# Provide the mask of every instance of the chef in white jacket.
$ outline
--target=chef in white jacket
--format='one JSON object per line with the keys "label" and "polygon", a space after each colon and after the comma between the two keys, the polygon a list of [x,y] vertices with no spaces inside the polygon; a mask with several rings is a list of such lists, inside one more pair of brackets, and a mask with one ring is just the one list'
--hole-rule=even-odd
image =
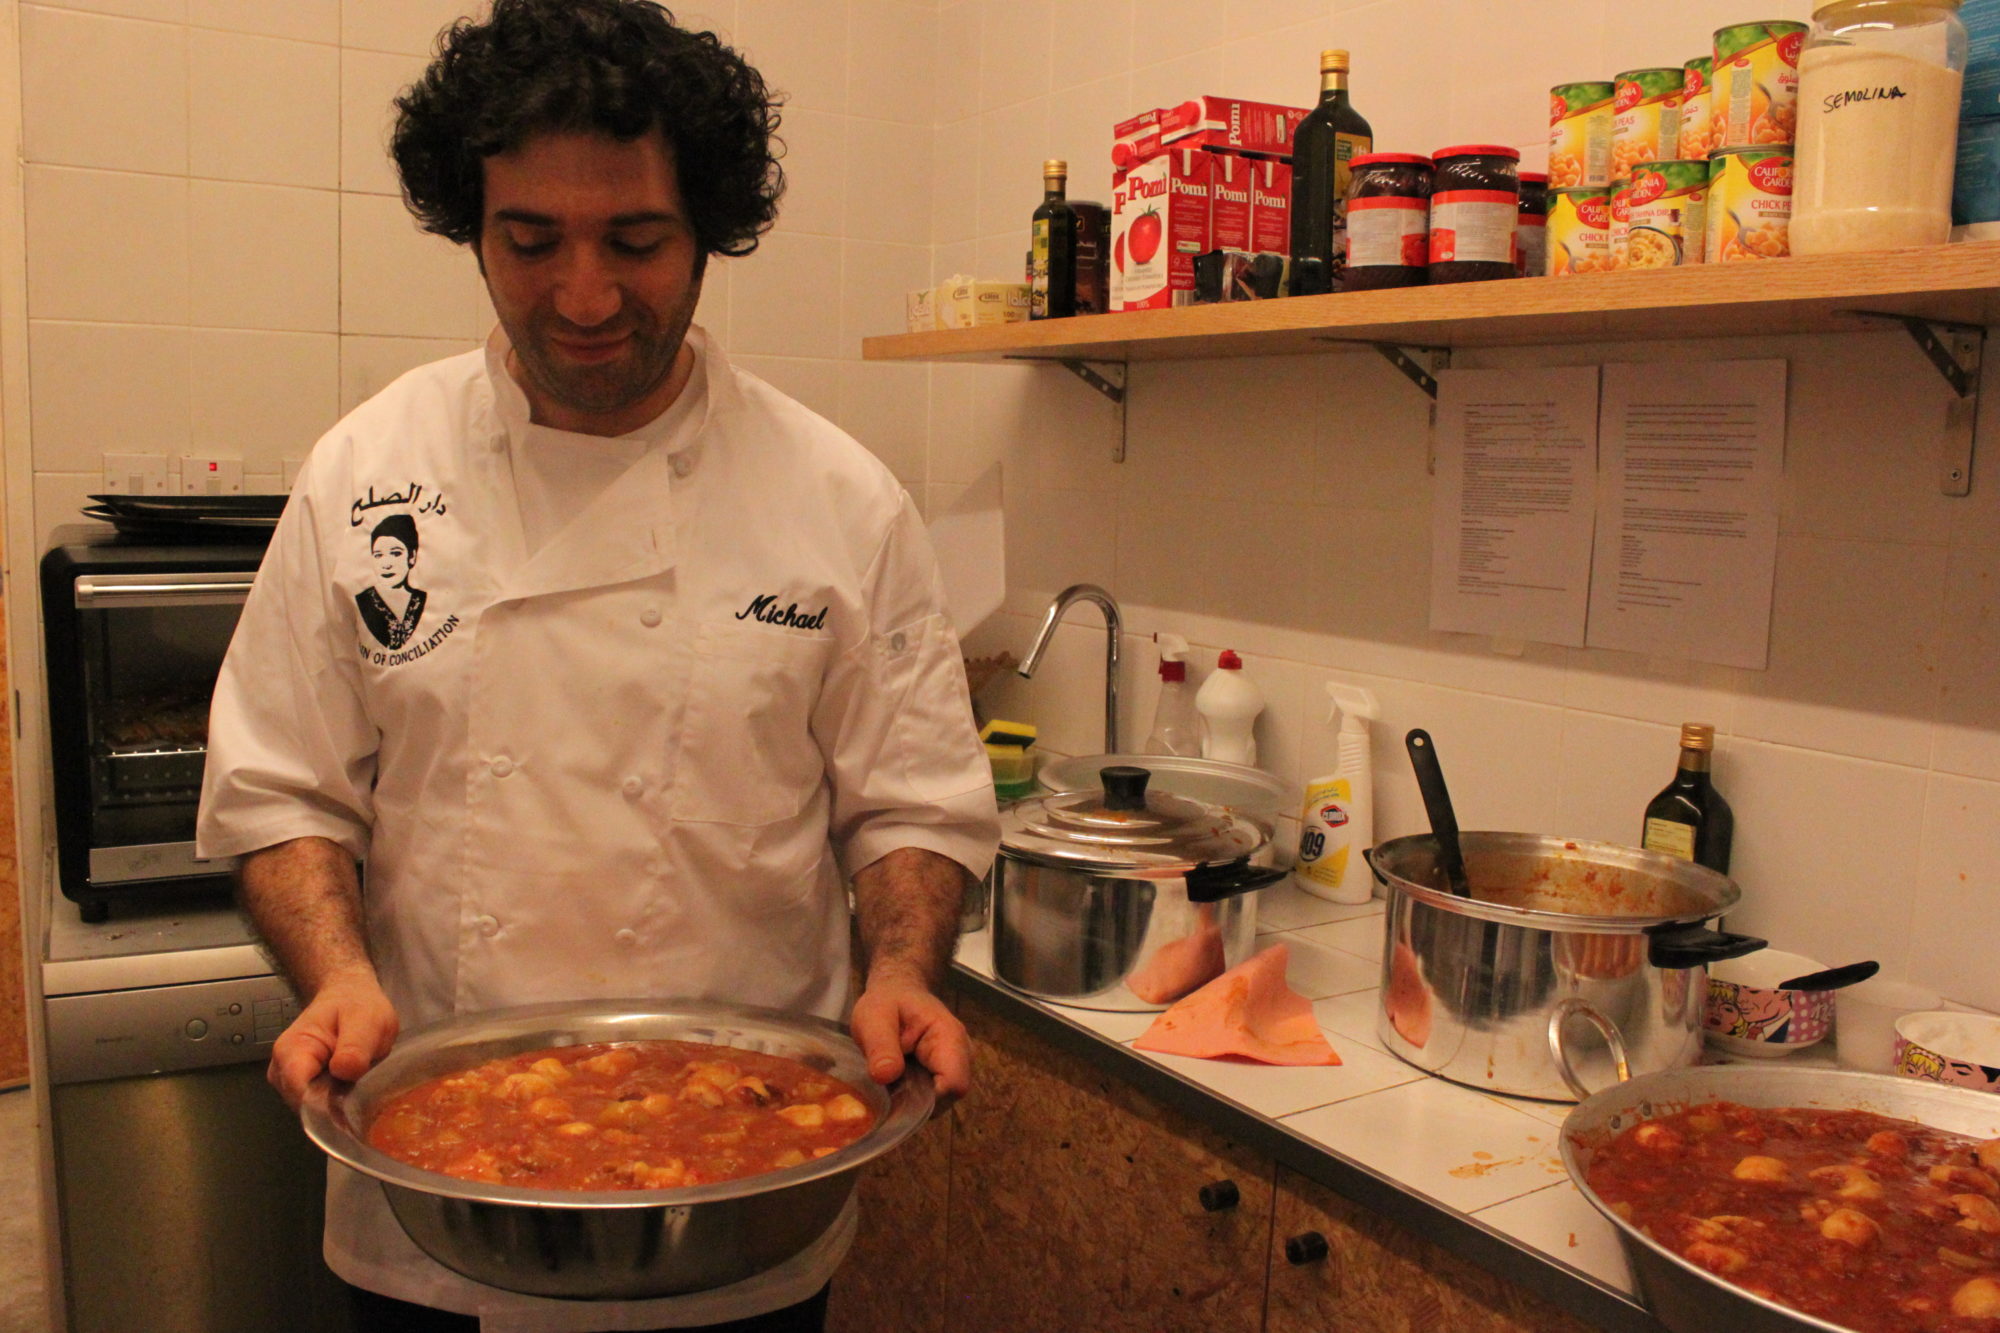
{"label": "chef in white jacket", "polygon": [[[773,217],[782,181],[771,154],[772,102],[757,74],[708,35],[684,32],[648,0],[499,0],[486,22],[460,24],[423,78],[402,97],[394,150],[419,221],[475,249],[500,322],[485,349],[415,369],[345,418],[314,446],[265,560],[217,684],[199,837],[203,856],[242,856],[241,898],[307,1004],[273,1049],[271,1080],[293,1102],[322,1071],[353,1080],[389,1050],[400,1027],[513,1004],[592,997],[698,996],[837,1017],[847,1011],[853,967],[845,886],[851,882],[863,955],[849,1023],[879,1081],[916,1058],[954,1095],[970,1081],[966,1034],[937,995],[966,876],[985,873],[997,835],[993,795],[936,569],[917,516],[894,476],[834,427],[740,369],[690,323],[710,254],[748,254]],[[851,1210],[820,1242],[776,1271],[720,1291],[655,1301],[571,1303],[514,1295],[459,1278],[414,1248],[372,1182],[335,1167],[329,1182],[327,1259],[356,1292],[363,1326],[547,1333],[664,1328],[813,1329],[853,1229]]]}

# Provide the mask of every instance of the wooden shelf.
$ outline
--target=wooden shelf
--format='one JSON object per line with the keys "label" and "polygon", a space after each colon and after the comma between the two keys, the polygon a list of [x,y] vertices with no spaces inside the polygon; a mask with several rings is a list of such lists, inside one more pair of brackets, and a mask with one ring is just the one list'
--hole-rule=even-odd
{"label": "wooden shelf", "polygon": [[1342,342],[1464,347],[1842,331],[1875,327],[1856,311],[1907,315],[1981,326],[2000,324],[2000,240],[1902,250],[1633,272],[1518,280],[1248,302],[869,338],[863,344],[866,360],[992,362],[1024,359],[1130,361],[1282,355],[1325,351]]}

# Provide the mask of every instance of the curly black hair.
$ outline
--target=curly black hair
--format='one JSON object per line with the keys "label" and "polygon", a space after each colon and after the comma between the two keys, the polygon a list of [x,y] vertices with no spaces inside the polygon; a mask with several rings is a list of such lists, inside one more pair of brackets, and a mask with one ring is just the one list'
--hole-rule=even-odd
{"label": "curly black hair", "polygon": [[440,35],[438,55],[420,79],[395,100],[399,113],[391,144],[406,202],[425,230],[463,244],[476,241],[483,222],[484,158],[512,150],[541,133],[600,132],[627,141],[659,128],[671,146],[690,223],[704,254],[748,255],[772,225],[784,187],[777,101],[760,74],[711,32],[691,32],[676,25],[670,12],[650,0],[496,0],[487,20],[462,19]]}

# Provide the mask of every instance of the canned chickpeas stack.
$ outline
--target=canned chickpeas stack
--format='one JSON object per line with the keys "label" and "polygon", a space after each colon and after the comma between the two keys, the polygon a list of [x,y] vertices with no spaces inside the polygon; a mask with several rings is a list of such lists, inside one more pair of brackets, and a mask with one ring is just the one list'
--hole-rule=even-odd
{"label": "canned chickpeas stack", "polygon": [[1560,84],[1551,90],[1547,272],[1556,275],[1779,257],[1788,252],[1792,144],[1804,24],[1778,21],[1731,25],[1715,32],[1712,52],[1677,66],[1629,69],[1609,81]]}

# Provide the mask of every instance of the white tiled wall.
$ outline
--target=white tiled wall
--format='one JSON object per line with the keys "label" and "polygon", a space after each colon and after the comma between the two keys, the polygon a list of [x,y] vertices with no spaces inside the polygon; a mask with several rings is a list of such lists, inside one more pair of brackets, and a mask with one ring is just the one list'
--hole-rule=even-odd
{"label": "white tiled wall", "polygon": [[[240,455],[249,489],[277,489],[284,459],[298,457],[337,417],[409,367],[477,345],[492,315],[469,254],[414,228],[384,149],[393,96],[420,73],[440,27],[477,8],[477,0],[25,0],[20,6],[28,256],[32,423],[20,446],[34,453],[37,536],[72,518],[83,495],[98,488],[105,451]],[[790,188],[778,230],[759,256],[714,264],[699,317],[752,367],[879,447],[921,497],[928,422],[927,375],[904,367],[859,367],[858,338],[901,323],[901,292],[930,278],[935,6],[912,0],[720,0],[676,9],[680,19],[742,45],[789,101],[783,128]]]}
{"label": "white tiled wall", "polygon": [[[1427,629],[1430,499],[1427,400],[1373,354],[1135,366],[1125,422],[1128,461],[1109,462],[1120,424],[1104,401],[1057,369],[941,367],[933,370],[930,471],[935,503],[997,459],[1005,464],[1010,601],[969,647],[1023,653],[1051,593],[1081,579],[1111,587],[1126,613],[1123,734],[1142,740],[1156,693],[1150,632],[1174,629],[1201,644],[1203,675],[1222,646],[1238,648],[1270,701],[1259,730],[1264,765],[1294,783],[1330,765],[1324,680],[1354,680],[1382,696],[1375,741],[1382,836],[1426,827],[1400,739],[1414,725],[1435,735],[1466,827],[1527,829],[1632,842],[1644,802],[1672,775],[1680,720],[1719,724],[1718,780],[1738,813],[1735,869],[1747,899],[1730,924],[1831,962],[1878,956],[1892,972],[1931,975],[1959,1001],[2000,1008],[2000,972],[1988,960],[2000,921],[2000,411],[1988,411],[1974,496],[1954,501],[1938,494],[1931,452],[1946,390],[1900,334],[1460,353],[1462,367],[1782,356],[1791,362],[1790,436],[1770,669],[1762,673],[1531,644],[1519,651]],[[1352,51],[1354,96],[1383,149],[1424,152],[1453,141],[1511,142],[1539,166],[1548,86],[1697,55],[1715,26],[1747,17],[1805,17],[1805,0],[1745,8],[1735,0],[1644,6],[1561,0],[1506,7],[1475,0],[958,0],[939,9],[941,48],[978,51],[938,93],[932,209],[938,271],[1017,272],[1042,157],[1069,158],[1073,196],[1105,197],[1110,124],[1122,114],[1206,92],[1303,103],[1315,95],[1315,53],[1336,45]],[[1035,720],[1052,751],[1082,754],[1101,746],[1102,628],[1082,606],[1032,683],[1004,677],[981,700],[992,714]]]}
{"label": "white tiled wall", "polygon": [[[756,257],[712,266],[700,318],[742,362],[854,431],[930,506],[946,503],[995,459],[1006,465],[1010,601],[969,646],[1021,652],[1050,592],[1078,579],[1106,584],[1127,609],[1125,734],[1144,732],[1154,691],[1147,636],[1156,628],[1240,650],[1271,701],[1260,731],[1266,764],[1291,782],[1326,765],[1323,680],[1355,679],[1383,696],[1376,742],[1384,835],[1422,826],[1398,738],[1416,724],[1435,734],[1467,824],[1630,840],[1642,802],[1672,770],[1675,723],[1703,716],[1722,728],[1717,776],[1739,812],[1737,869],[1750,897],[1734,922],[1831,961],[1878,955],[1892,971],[1934,974],[1957,999],[2000,1008],[2000,974],[1985,961],[2000,913],[2000,413],[1992,411],[1971,499],[1939,497],[1929,452],[1943,387],[1899,334],[1462,354],[1462,366],[1781,355],[1792,363],[1791,431],[1771,669],[1763,673],[1531,645],[1517,652],[1426,629],[1429,498],[1426,400],[1368,354],[1135,368],[1118,465],[1119,412],[1057,369],[860,364],[858,338],[899,327],[903,289],[954,271],[1017,274],[1044,156],[1069,158],[1075,195],[1104,196],[1110,123],[1136,109],[1206,92],[1305,102],[1321,46],[1352,50],[1355,97],[1384,147],[1424,151],[1454,140],[1515,142],[1534,165],[1549,84],[1689,58],[1722,21],[1804,14],[1809,0],[1615,5],[1606,0],[1147,0],[710,0],[681,14],[724,31],[789,95],[792,192],[777,233]],[[474,344],[491,316],[469,259],[409,224],[382,152],[387,97],[411,78],[461,0],[24,0],[22,22],[32,426],[38,532],[71,515],[106,450],[237,450],[265,484],[325,425],[409,366]],[[1101,740],[1101,635],[1081,608],[1034,682],[1001,681],[982,702],[1038,722],[1052,751],[1091,752]]]}

